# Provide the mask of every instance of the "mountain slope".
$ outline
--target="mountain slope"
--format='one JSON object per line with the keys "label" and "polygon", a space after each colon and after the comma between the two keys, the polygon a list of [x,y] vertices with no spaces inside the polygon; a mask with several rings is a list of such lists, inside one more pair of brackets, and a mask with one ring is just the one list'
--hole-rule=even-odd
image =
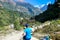
{"label": "mountain slope", "polygon": [[3,6],[5,8],[10,10],[17,11],[27,14],[31,16],[33,16],[37,15],[41,13],[41,10],[32,6],[31,4],[23,2],[19,2],[6,0],[5,2],[4,0],[2,1],[0,0],[0,2]]}
{"label": "mountain slope", "polygon": [[5,8],[0,7],[0,26],[3,26],[8,25],[12,23],[14,23],[15,19],[19,18],[19,14],[20,15],[18,12],[5,9]]}

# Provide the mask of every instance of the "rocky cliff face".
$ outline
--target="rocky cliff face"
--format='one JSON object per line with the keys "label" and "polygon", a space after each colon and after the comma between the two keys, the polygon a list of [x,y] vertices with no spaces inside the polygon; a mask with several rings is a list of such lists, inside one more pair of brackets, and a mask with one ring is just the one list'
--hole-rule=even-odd
{"label": "rocky cliff face", "polygon": [[36,8],[30,4],[25,2],[22,2],[18,1],[20,2],[13,0],[0,0],[0,4],[4,6],[3,7],[10,10],[17,11],[27,14],[33,16],[37,15],[41,13],[41,10],[38,8]]}

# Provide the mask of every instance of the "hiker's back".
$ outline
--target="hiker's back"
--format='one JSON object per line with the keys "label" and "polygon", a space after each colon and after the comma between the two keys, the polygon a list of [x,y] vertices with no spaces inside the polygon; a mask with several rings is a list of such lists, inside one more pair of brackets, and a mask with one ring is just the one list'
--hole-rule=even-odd
{"label": "hiker's back", "polygon": [[31,38],[31,34],[32,30],[31,28],[27,28],[23,31],[26,33],[26,39],[27,39]]}

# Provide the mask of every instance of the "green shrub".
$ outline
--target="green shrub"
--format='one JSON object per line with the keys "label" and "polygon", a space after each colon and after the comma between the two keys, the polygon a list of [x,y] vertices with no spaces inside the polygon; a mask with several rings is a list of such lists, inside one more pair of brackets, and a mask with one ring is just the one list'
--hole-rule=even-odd
{"label": "green shrub", "polygon": [[20,30],[21,28],[20,21],[19,23],[19,19],[20,18],[16,19],[14,23],[14,27],[16,30]]}

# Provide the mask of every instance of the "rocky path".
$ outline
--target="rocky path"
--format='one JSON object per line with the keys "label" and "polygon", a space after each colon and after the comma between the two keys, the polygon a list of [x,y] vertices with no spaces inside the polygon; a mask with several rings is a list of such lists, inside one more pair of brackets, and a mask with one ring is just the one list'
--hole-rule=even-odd
{"label": "rocky path", "polygon": [[[4,37],[0,38],[0,40],[22,40],[22,35],[23,31],[16,31],[14,32],[13,32],[10,34]],[[38,39],[34,37],[33,36],[31,40],[38,40]]]}

